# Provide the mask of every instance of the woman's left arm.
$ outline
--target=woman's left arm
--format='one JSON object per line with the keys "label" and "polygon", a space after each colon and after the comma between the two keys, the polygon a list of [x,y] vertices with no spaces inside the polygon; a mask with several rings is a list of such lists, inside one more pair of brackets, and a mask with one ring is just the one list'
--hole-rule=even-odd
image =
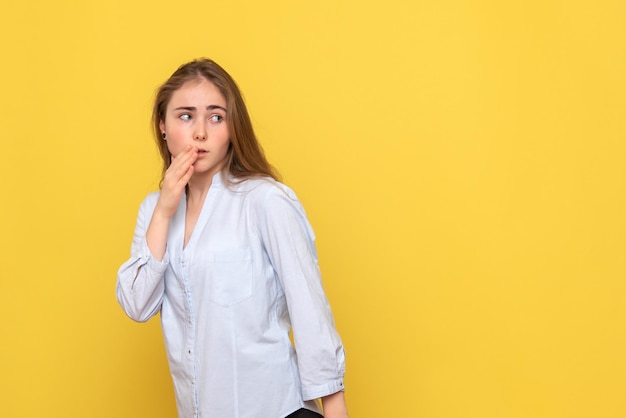
{"label": "woman's left arm", "polygon": [[348,418],[348,414],[345,399],[344,392],[340,391],[330,395],[322,397],[322,401],[324,416],[326,418]]}
{"label": "woman's left arm", "polygon": [[[343,391],[343,381],[345,370],[345,355],[342,342],[336,330],[332,313],[323,288],[314,241],[315,237],[303,208],[292,190],[281,184],[265,190],[264,197],[257,202],[259,231],[271,263],[278,277],[284,292],[291,321],[304,400],[322,398]],[[337,399],[342,399],[341,394],[327,399],[327,406],[332,412]]]}

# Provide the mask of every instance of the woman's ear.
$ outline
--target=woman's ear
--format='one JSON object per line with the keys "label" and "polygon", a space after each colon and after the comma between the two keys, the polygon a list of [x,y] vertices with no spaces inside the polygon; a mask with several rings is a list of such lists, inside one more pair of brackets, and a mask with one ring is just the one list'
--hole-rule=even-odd
{"label": "woman's ear", "polygon": [[163,121],[160,121],[159,124],[159,128],[161,136],[162,139],[165,140],[167,139],[167,136],[165,130],[165,125]]}

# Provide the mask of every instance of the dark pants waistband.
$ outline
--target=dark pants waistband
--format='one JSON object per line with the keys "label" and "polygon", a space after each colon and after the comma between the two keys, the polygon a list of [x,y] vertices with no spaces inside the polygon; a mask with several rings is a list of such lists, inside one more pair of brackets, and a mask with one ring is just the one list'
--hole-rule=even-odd
{"label": "dark pants waistband", "polygon": [[303,408],[302,408],[284,418],[323,418],[323,416],[313,411]]}

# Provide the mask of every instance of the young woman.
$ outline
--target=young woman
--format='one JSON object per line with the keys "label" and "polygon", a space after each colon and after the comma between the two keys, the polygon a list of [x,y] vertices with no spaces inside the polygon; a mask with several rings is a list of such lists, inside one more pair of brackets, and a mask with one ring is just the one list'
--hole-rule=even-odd
{"label": "young woman", "polygon": [[[278,181],[276,173],[268,163],[256,138],[240,91],[228,73],[210,59],[200,59],[181,66],[158,90],[153,111],[154,132],[163,162],[163,174],[160,191],[147,196],[140,207],[129,259],[119,268],[116,298],[128,316],[141,323],[160,313],[169,365],[174,384],[179,418],[256,418],[319,417],[322,410],[326,418],[347,417],[343,388],[345,356],[321,282],[313,233],[302,207],[293,191]],[[293,332],[296,351],[289,337],[290,328]]]}

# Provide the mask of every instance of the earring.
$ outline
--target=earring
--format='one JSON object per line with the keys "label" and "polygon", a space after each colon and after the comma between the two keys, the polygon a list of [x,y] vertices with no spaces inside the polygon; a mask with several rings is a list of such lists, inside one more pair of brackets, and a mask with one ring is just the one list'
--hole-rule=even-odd
{"label": "earring", "polygon": [[165,132],[161,132],[163,133],[161,135],[163,140],[166,140],[167,136]]}

